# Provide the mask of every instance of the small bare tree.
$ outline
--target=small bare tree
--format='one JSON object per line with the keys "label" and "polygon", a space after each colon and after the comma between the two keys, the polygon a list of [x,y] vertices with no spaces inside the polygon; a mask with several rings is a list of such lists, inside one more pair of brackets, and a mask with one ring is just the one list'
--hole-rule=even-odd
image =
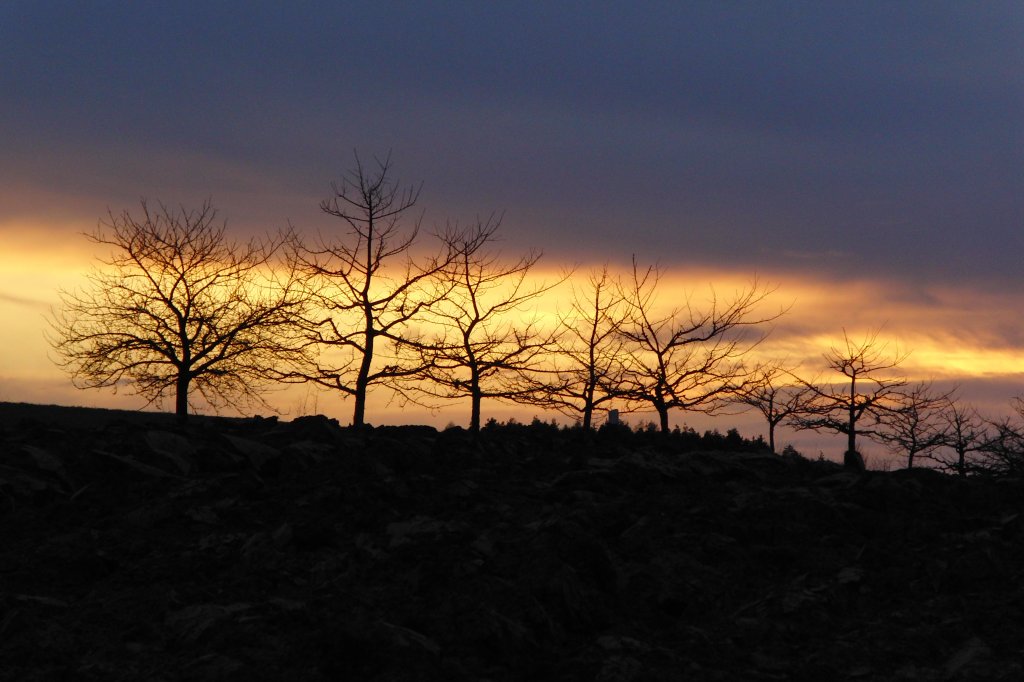
{"label": "small bare tree", "polygon": [[485,250],[495,240],[501,219],[493,217],[468,231],[449,238],[457,257],[443,270],[445,298],[431,312],[431,322],[440,330],[436,336],[421,346],[424,383],[418,389],[431,396],[445,399],[470,398],[470,431],[478,432],[481,424],[481,405],[484,398],[521,402],[544,403],[544,384],[540,377],[547,372],[544,362],[555,338],[555,330],[542,330],[537,319],[524,319],[525,306],[558,284],[528,286],[527,277],[542,255],[533,251],[512,262],[503,261],[499,252]]}
{"label": "small bare tree", "polygon": [[83,291],[60,291],[61,309],[51,313],[48,338],[78,388],[127,387],[154,405],[173,394],[175,411],[181,421],[187,417],[191,392],[196,391],[215,409],[229,406],[241,410],[256,403],[265,406],[258,393],[266,384],[268,368],[294,354],[289,334],[304,305],[290,273],[274,268],[273,259],[285,238],[252,240],[242,245],[228,240],[225,223],[216,221],[216,211],[208,200],[198,210],[173,210],[162,204],[154,210],[143,200],[140,214],[112,214],[88,237],[93,243],[110,248],[111,252],[90,275]]}
{"label": "small bare tree", "polygon": [[785,422],[794,420],[807,412],[812,400],[812,391],[795,379],[792,372],[774,364],[757,369],[752,375],[751,380],[737,390],[735,401],[740,404],[757,410],[764,418],[768,426],[770,452],[776,453],[775,438],[776,428]]}
{"label": "small bare tree", "polygon": [[1017,397],[1011,400],[1014,415],[987,422],[985,427],[989,435],[978,451],[980,456],[974,467],[977,471],[1004,475],[1019,476],[1024,474],[1024,398]]}
{"label": "small bare tree", "polygon": [[897,350],[890,355],[885,344],[879,344],[877,331],[869,333],[861,342],[854,342],[845,331],[843,345],[831,347],[823,356],[827,368],[842,375],[846,379],[837,383],[804,382],[813,397],[808,413],[794,421],[797,428],[831,431],[847,435],[847,447],[843,462],[849,467],[862,470],[865,466],[857,448],[857,434],[876,436],[874,429],[882,415],[893,408],[900,392],[908,383],[905,378],[894,373],[907,356]]}
{"label": "small bare tree", "polygon": [[953,458],[948,457],[946,453],[940,450],[932,453],[929,457],[945,469],[954,471],[963,478],[971,468],[975,454],[981,452],[990,439],[989,428],[975,408],[951,399],[947,402],[942,411],[943,424],[946,435],[945,445],[953,452]]}
{"label": "small bare tree", "polygon": [[590,272],[586,288],[573,286],[570,309],[562,318],[560,324],[562,332],[554,350],[557,369],[549,386],[550,405],[564,414],[580,419],[583,430],[591,430],[594,413],[624,396],[628,355],[622,331],[625,311],[625,302],[621,295],[621,288],[604,265],[599,271]]}
{"label": "small bare tree", "polygon": [[296,270],[302,273],[304,287],[314,306],[314,313],[303,322],[306,353],[301,361],[279,376],[282,380],[309,382],[337,390],[354,399],[353,427],[365,424],[366,399],[371,386],[382,385],[407,397],[401,389],[402,383],[421,373],[415,324],[423,318],[424,313],[448,295],[442,275],[454,260],[453,241],[435,233],[438,245],[434,254],[418,257],[416,251],[421,223],[419,217],[405,224],[419,197],[419,186],[403,187],[392,179],[390,157],[377,161],[376,170],[365,167],[356,154],[355,167],[334,187],[334,195],[320,204],[323,212],[341,221],[346,229],[343,234],[330,236],[319,235],[312,246],[296,241],[290,257]]}
{"label": "small bare tree", "polygon": [[940,394],[928,383],[917,383],[895,394],[894,404],[879,415],[877,435],[878,439],[889,446],[896,454],[905,454],[907,458],[907,469],[913,468],[917,457],[928,457],[947,442],[946,422],[942,410],[950,401],[950,393]]}
{"label": "small bare tree", "polygon": [[669,412],[673,409],[691,410],[712,413],[726,405],[735,394],[748,386],[752,379],[751,369],[744,363],[744,358],[764,337],[750,339],[742,332],[775,319],[785,311],[770,315],[758,315],[755,310],[775,290],[761,286],[755,279],[749,288],[739,291],[729,300],[721,301],[713,291],[703,310],[693,303],[692,294],[683,295],[684,304],[665,312],[659,312],[656,291],[661,274],[657,267],[640,268],[634,258],[631,279],[625,284],[622,294],[628,308],[621,332],[629,347],[631,356],[626,374],[625,388],[631,403],[648,405],[658,413],[661,432],[669,432]]}

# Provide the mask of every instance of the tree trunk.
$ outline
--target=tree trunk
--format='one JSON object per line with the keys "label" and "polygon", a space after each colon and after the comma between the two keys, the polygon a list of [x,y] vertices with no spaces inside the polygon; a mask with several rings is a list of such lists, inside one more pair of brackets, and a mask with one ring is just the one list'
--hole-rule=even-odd
{"label": "tree trunk", "polygon": [[661,432],[666,434],[669,433],[669,411],[667,406],[658,404],[657,409],[659,416]]}
{"label": "tree trunk", "polygon": [[176,418],[179,423],[186,423],[188,415],[188,392],[190,381],[189,374],[184,370],[180,370],[176,380],[175,409]]}
{"label": "tree trunk", "polygon": [[474,390],[471,396],[471,410],[470,431],[474,433],[479,432],[481,425],[481,406],[482,398],[478,390]]}
{"label": "tree trunk", "polygon": [[179,424],[183,424],[187,421],[188,413],[188,395],[190,383],[192,378],[190,371],[192,364],[192,348],[187,331],[187,327],[184,317],[178,317],[178,337],[181,343],[181,356],[177,365],[175,404],[176,419]]}
{"label": "tree trunk", "polygon": [[591,376],[587,387],[584,392],[584,399],[585,403],[583,413],[583,421],[582,426],[585,431],[589,431],[591,428],[594,403],[594,381],[593,374],[591,371]]}
{"label": "tree trunk", "polygon": [[352,425],[358,428],[365,425],[365,411],[369,380],[369,376],[373,358],[374,348],[374,334],[371,315],[367,312],[364,348],[360,369],[356,379],[355,392],[355,401]]}
{"label": "tree trunk", "polygon": [[855,396],[855,379],[851,379],[851,386],[849,408],[849,418],[847,431],[848,439],[847,451],[844,455],[843,462],[844,467],[859,473],[864,472],[866,468],[864,460],[861,454],[856,450],[856,424],[857,418]]}
{"label": "tree trunk", "polygon": [[366,391],[365,385],[358,380],[356,388],[352,426],[358,428],[364,426]]}
{"label": "tree trunk", "polygon": [[843,459],[844,467],[859,472],[865,471],[865,463],[862,456],[856,449],[856,419],[853,408],[851,406],[850,415],[850,421],[848,425],[848,447]]}
{"label": "tree trunk", "polygon": [[848,411],[848,428],[847,432],[848,438],[848,443],[847,452],[853,457],[853,453],[857,453],[856,444],[856,423],[857,419],[856,410],[856,378],[852,376]]}
{"label": "tree trunk", "polygon": [[770,450],[772,454],[776,454],[775,439],[775,424],[769,421],[769,444]]}
{"label": "tree trunk", "polygon": [[471,369],[470,388],[471,408],[470,432],[477,433],[480,431],[482,392],[480,388],[480,380],[478,368],[473,367]]}

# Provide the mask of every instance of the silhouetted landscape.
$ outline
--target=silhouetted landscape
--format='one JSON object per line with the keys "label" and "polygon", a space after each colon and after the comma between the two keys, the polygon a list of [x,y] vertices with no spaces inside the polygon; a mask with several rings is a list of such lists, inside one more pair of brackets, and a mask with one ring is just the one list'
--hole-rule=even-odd
{"label": "silhouetted landscape", "polygon": [[1024,5],[1018,2],[474,3],[81,3],[10,0],[0,6],[0,681],[601,682],[752,681],[828,682],[1024,680],[1024,293],[1021,286]]}
{"label": "silhouetted landscape", "polygon": [[182,426],[170,415],[5,404],[0,407],[0,519],[3,525],[1,655],[6,680],[156,680],[737,680],[1012,680],[1020,677],[1024,549],[1024,483],[1010,476],[954,476],[923,469],[858,472],[789,451],[779,456],[737,434],[664,433],[606,426],[594,433],[546,424],[486,424],[476,436],[460,428],[402,427],[344,428],[325,416],[280,420],[200,418]]}
{"label": "silhouetted landscape", "polygon": [[[529,280],[542,255],[535,249],[511,258],[498,250],[500,213],[463,226],[452,220],[426,234],[414,212],[422,185],[404,185],[394,177],[390,154],[366,164],[355,152],[353,165],[319,206],[339,227],[310,236],[292,227],[244,242],[233,241],[209,199],[192,209],[142,201],[137,211],[109,212],[86,239],[109,250],[77,290],[59,289],[60,306],[49,310],[47,339],[75,388],[130,392],[156,408],[171,402],[182,425],[198,409],[246,414],[273,407],[264,397],[271,389],[300,384],[353,402],[352,427],[373,423],[366,413],[369,397],[381,393],[401,408],[410,404],[432,411],[457,402],[469,405],[468,430],[479,433],[486,404],[513,404],[561,414],[588,432],[605,416],[616,424],[620,413],[653,413],[657,431],[671,433],[673,414],[756,412],[767,426],[767,448],[775,453],[777,427],[845,436],[844,465],[861,472],[866,466],[857,437],[881,444],[911,467],[925,463],[965,475],[976,470],[1016,470],[1024,444],[1024,400],[1010,400],[1015,417],[986,417],[951,388],[941,389],[930,379],[911,380],[903,366],[911,352],[879,336],[881,327],[832,343],[810,369],[770,347],[770,325],[790,312],[787,306],[765,309],[777,288],[753,278],[725,297],[710,283],[703,293],[664,285],[665,269],[631,258],[631,267],[616,274],[608,262],[575,282],[571,268],[553,282]],[[537,305],[548,293],[556,293],[560,307],[543,315]]]}
{"label": "silhouetted landscape", "polygon": [[[77,290],[60,290],[46,337],[75,387],[132,392],[153,407],[173,402],[174,414],[3,404],[0,491],[4,526],[2,660],[14,679],[575,680],[630,682],[648,680],[1017,679],[1024,671],[1015,625],[1020,620],[1024,398],[1011,401],[1015,417],[987,418],[956,394],[903,371],[909,352],[869,331],[829,345],[813,374],[770,349],[770,326],[790,309],[768,303],[777,288],[753,278],[727,296],[665,287],[666,270],[656,264],[593,268],[585,280],[530,281],[540,251],[509,257],[497,250],[501,214],[423,232],[414,212],[421,188],[394,179],[389,155],[365,165],[360,155],[320,207],[339,229],[304,234],[294,228],[233,242],[209,199],[195,209],[142,202],[137,211],[109,212],[87,239],[109,250]],[[198,410],[250,415],[272,408],[264,394],[286,384],[305,384],[352,403],[351,427],[317,414],[292,419],[202,416]],[[428,410],[457,401],[469,406],[468,427],[374,426],[366,404],[377,391]],[[752,410],[767,427],[768,440],[672,425],[674,414],[735,414]],[[843,436],[843,465],[776,446],[779,426]],[[484,406],[514,404],[564,416],[571,424],[486,420]],[[907,467],[897,472],[869,470],[858,444],[866,438],[885,447]],[[560,309],[543,317],[536,302],[560,286]],[[653,415],[657,420],[631,429],[622,414]]]}

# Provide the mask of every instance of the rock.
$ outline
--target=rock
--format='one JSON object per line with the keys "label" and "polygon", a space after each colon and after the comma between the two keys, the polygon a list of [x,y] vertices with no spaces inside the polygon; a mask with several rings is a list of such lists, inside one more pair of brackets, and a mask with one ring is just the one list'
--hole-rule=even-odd
{"label": "rock", "polygon": [[182,669],[193,679],[221,680],[229,679],[229,676],[240,671],[245,667],[243,662],[237,659],[217,654],[206,654],[185,665]]}
{"label": "rock", "polygon": [[165,431],[150,430],[146,432],[145,439],[152,452],[168,459],[176,468],[178,472],[186,476],[192,473],[195,468],[196,448],[190,441],[178,434]]}
{"label": "rock", "polygon": [[53,497],[67,492],[67,486],[59,480],[51,477],[7,467],[0,465],[0,493],[4,493],[0,497],[6,496],[11,505],[15,505],[14,500],[18,498],[33,500],[45,497]]}
{"label": "rock", "polygon": [[387,525],[386,532],[390,539],[389,546],[393,548],[410,542],[412,537],[425,535],[436,536],[449,529],[447,524],[439,520],[424,516],[417,516],[407,521],[394,522]]}
{"label": "rock", "polygon": [[116,462],[124,466],[146,475],[161,478],[171,478],[176,475],[157,467],[137,461],[133,458],[119,455],[114,453],[99,449],[93,449],[92,454],[108,460]]}
{"label": "rock", "polygon": [[54,474],[63,481],[68,481],[68,476],[67,471],[62,461],[57,457],[42,448],[30,445],[23,445],[21,451],[27,454],[38,469]]}
{"label": "rock", "polygon": [[320,415],[308,415],[295,418],[286,424],[288,431],[300,440],[305,439],[315,442],[334,442],[343,435],[338,420]]}
{"label": "rock", "polygon": [[964,676],[970,667],[991,654],[989,647],[978,637],[972,637],[966,642],[948,659],[943,667],[943,680],[964,679],[972,679]]}
{"label": "rock", "polygon": [[412,629],[396,625],[383,621],[378,621],[376,628],[379,636],[394,648],[408,650],[418,654],[425,654],[431,657],[438,657],[441,652],[440,646],[432,639]]}
{"label": "rock", "polygon": [[35,595],[14,594],[12,597],[15,601],[26,602],[59,608],[67,608],[68,604],[66,601],[50,597]]}
{"label": "rock", "polygon": [[630,637],[610,635],[603,635],[596,639],[595,644],[605,651],[612,652],[636,652],[645,653],[650,651],[651,647],[645,643]]}
{"label": "rock", "polygon": [[316,464],[327,460],[338,453],[337,447],[329,444],[307,440],[288,443],[284,448],[285,462],[289,464],[295,464],[297,468],[304,470]]}
{"label": "rock", "polygon": [[252,608],[251,604],[245,603],[237,603],[226,605],[208,603],[188,606],[168,614],[164,621],[166,626],[178,640],[186,644],[191,644],[196,642],[210,630],[222,622],[232,619],[235,615],[246,611]]}
{"label": "rock", "polygon": [[280,470],[282,454],[278,449],[256,441],[226,434],[226,439],[238,453],[244,456],[252,468],[262,476],[276,476]]}
{"label": "rock", "polygon": [[864,460],[861,454],[856,451],[848,451],[844,453],[843,465],[847,469],[857,473],[861,473],[865,471],[866,468]]}
{"label": "rock", "polygon": [[595,682],[632,682],[639,679],[644,670],[643,664],[637,659],[627,656],[612,656],[604,661],[599,672],[595,678]]}

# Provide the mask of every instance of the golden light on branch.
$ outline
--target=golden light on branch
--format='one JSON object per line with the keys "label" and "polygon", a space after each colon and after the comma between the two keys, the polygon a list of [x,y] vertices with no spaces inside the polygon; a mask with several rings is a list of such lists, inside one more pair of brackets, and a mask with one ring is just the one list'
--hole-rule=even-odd
{"label": "golden light on branch", "polygon": [[111,213],[87,238],[108,251],[86,278],[82,288],[59,290],[60,305],[51,310],[47,337],[58,358],[57,362],[80,388],[124,388],[156,405],[172,395],[177,416],[186,420],[193,392],[208,404],[239,410],[252,405],[270,406],[263,402],[259,390],[266,385],[268,369],[292,354],[287,332],[305,304],[293,287],[294,279],[274,280],[274,269],[267,267],[285,240],[283,236],[237,243],[226,237],[226,223],[216,223],[216,212],[208,201],[196,210],[172,209],[162,204],[151,210],[144,200],[138,213]]}

